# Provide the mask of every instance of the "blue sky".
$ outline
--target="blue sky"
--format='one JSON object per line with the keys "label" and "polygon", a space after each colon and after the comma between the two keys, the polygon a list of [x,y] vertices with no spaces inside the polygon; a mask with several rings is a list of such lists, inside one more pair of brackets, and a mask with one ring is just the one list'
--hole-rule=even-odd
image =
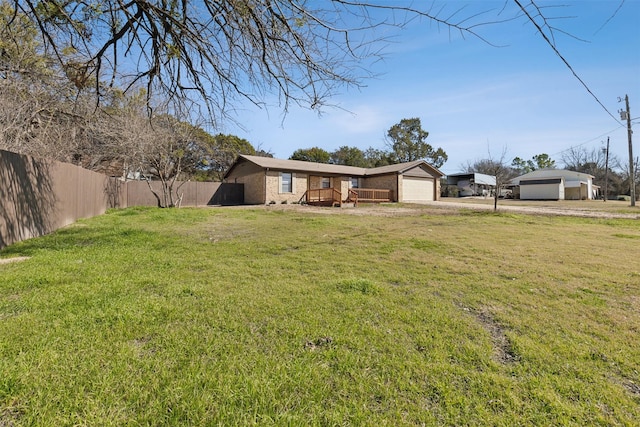
{"label": "blue sky", "polygon": [[[491,156],[498,159],[505,150],[508,164],[516,156],[526,159],[544,152],[560,163],[564,151],[572,147],[599,148],[611,137],[611,151],[625,163],[628,159],[626,128],[607,113],[587,91],[531,25],[521,20],[482,28],[481,34],[493,43],[505,47],[494,47],[478,39],[461,37],[427,21],[415,22],[397,33],[385,50],[386,59],[371,66],[376,78],[365,81],[366,87],[341,91],[332,101],[340,108],[325,108],[323,113],[292,107],[284,119],[277,105],[262,109],[247,105],[237,116],[244,129],[231,125],[222,130],[247,139],[255,146],[270,151],[278,158],[288,158],[296,149],[317,146],[331,151],[343,145],[386,149],[385,132],[403,118],[419,117],[425,130],[429,132],[428,143],[447,152],[449,159],[441,169],[445,174],[459,172],[462,165]],[[547,16],[558,17],[552,23],[575,37],[556,33],[556,46],[581,78],[615,118],[619,119],[618,110],[625,107],[617,98],[629,95],[632,117],[640,117],[640,0],[625,0],[618,12],[619,0],[537,1],[540,6],[562,4],[566,7],[547,9]],[[470,3],[472,8],[501,9],[505,1],[441,2],[451,10]],[[634,143],[634,156],[640,156],[640,144]]]}

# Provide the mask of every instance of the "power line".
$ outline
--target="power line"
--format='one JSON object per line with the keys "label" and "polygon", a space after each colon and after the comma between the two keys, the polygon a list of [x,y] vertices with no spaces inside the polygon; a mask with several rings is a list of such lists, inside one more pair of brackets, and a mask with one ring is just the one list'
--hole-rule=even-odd
{"label": "power line", "polygon": [[[554,42],[552,42],[539,24],[534,19],[534,18],[518,0],[514,0],[517,5],[519,6],[522,11],[533,24],[547,43],[553,50],[558,57],[562,60],[575,77],[587,91],[606,112],[611,117],[618,123],[620,122],[604,105],[579,76],[573,68],[556,47]],[[551,32],[553,32],[553,28],[546,24],[546,19],[540,12],[540,15]],[[531,4],[537,9],[540,10],[533,0],[531,0]]]}
{"label": "power line", "polygon": [[618,13],[621,9],[625,2],[625,0],[621,0],[621,1],[618,7],[614,13],[608,18],[594,34],[595,35],[603,29]]}
{"label": "power line", "polygon": [[621,128],[626,127],[624,126],[626,125],[622,124],[621,125],[611,130],[591,139],[582,143],[575,145],[572,146],[563,150],[550,154],[550,156],[555,156],[571,150],[585,145],[600,139],[604,137]]}

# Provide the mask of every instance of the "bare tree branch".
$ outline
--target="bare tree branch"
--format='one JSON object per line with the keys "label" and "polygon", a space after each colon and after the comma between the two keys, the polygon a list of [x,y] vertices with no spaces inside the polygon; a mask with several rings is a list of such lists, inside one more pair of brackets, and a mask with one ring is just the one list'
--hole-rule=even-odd
{"label": "bare tree branch", "polygon": [[[87,79],[93,79],[95,95],[100,100],[109,93],[104,88],[119,86],[129,89],[145,83],[150,100],[157,93],[177,103],[200,101],[210,115],[220,119],[242,99],[263,107],[266,93],[277,93],[285,113],[293,103],[315,109],[325,106],[341,86],[361,86],[362,79],[371,76],[370,71],[362,67],[362,60],[380,58],[380,48],[386,40],[378,29],[385,27],[401,28],[414,19],[425,19],[464,37],[474,37],[490,43],[478,30],[482,26],[506,21],[518,17],[480,20],[486,12],[467,12],[465,7],[435,9],[433,5],[414,7],[410,0],[387,4],[372,1],[338,0],[323,2],[301,2],[297,0],[220,0],[214,1],[96,0],[74,1],[49,0],[43,3],[36,0],[11,0],[14,8],[34,22],[45,44],[64,69],[71,66],[83,86]],[[69,64],[68,49],[74,52],[74,64]],[[101,81],[104,75],[110,76],[106,87]]]}

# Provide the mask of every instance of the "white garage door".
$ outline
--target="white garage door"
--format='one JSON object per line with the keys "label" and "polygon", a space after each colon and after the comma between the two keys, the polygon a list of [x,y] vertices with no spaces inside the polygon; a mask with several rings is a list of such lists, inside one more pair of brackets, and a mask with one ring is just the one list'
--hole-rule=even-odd
{"label": "white garage door", "polygon": [[427,178],[403,177],[403,202],[418,202],[431,201],[435,200],[434,195],[434,182],[432,178]]}

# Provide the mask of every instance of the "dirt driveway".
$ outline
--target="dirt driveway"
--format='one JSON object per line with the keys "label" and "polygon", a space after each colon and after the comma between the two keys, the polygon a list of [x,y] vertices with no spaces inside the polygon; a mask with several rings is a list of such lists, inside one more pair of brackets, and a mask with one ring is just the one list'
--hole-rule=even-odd
{"label": "dirt driveway", "polygon": [[[595,218],[611,218],[634,219],[640,219],[640,208],[638,208],[636,213],[616,212],[602,202],[602,209],[599,209],[591,203],[584,206],[579,206],[580,200],[570,205],[560,204],[557,206],[551,206],[545,203],[535,204],[527,204],[517,205],[518,201],[511,201],[512,204],[498,203],[498,211],[503,212],[515,212],[529,214],[569,216]],[[439,201],[428,204],[432,206],[441,206],[445,208],[485,210],[493,210],[493,204],[467,202],[463,203],[451,201]]]}
{"label": "dirt driveway", "polygon": [[[265,205],[264,210],[298,210],[302,212],[310,212],[326,214],[337,214],[387,216],[402,216],[443,213],[443,211],[453,211],[468,210],[489,211],[493,210],[493,204],[484,199],[466,199],[462,201],[448,199],[435,202],[429,202],[422,204],[408,204],[360,205],[356,208],[342,208],[320,207],[290,204]],[[534,202],[524,202],[520,204],[516,201],[502,202],[498,204],[498,212],[509,212],[538,215],[565,216],[596,218],[640,219],[640,208],[629,208],[628,203],[616,205],[610,203],[599,208],[597,204],[586,202],[582,206],[580,200],[569,204],[557,203],[554,207],[553,203],[542,202],[538,204]]]}

